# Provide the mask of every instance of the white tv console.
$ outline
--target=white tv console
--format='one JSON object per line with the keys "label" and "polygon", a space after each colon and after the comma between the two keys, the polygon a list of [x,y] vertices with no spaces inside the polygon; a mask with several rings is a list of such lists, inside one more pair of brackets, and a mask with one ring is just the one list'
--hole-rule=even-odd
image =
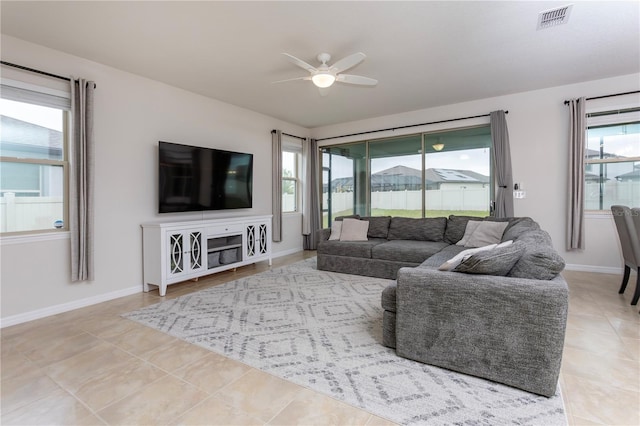
{"label": "white tv console", "polygon": [[157,286],[161,296],[165,296],[167,286],[179,282],[265,260],[272,264],[271,249],[271,215],[265,215],[182,222],[164,223],[150,223],[142,224],[143,234],[143,259],[144,291],[148,293],[150,285]]}

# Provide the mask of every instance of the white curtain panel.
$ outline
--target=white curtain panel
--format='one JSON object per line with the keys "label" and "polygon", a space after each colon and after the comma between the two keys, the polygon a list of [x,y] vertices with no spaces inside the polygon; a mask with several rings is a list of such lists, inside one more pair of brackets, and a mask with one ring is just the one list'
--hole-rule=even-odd
{"label": "white curtain panel", "polygon": [[505,114],[503,110],[490,112],[490,122],[492,142],[494,151],[494,170],[497,186],[496,191],[494,216],[500,218],[509,217],[513,217],[514,213],[513,198],[512,192],[513,188],[512,166],[511,159],[509,137]]}
{"label": "white curtain panel", "polygon": [[71,242],[71,262],[72,282],[94,280],[94,170],[95,144],[93,132],[94,98],[95,83],[81,79],[75,80],[71,77],[71,105],[73,128],[70,155],[71,159],[70,180],[71,189],[70,193],[69,210]]}
{"label": "white curtain panel", "polygon": [[569,157],[568,197],[567,224],[566,246],[567,250],[577,250],[585,248],[584,223],[584,160],[585,154],[586,130],[585,97],[569,100],[570,118],[570,125],[569,144],[570,148]]}

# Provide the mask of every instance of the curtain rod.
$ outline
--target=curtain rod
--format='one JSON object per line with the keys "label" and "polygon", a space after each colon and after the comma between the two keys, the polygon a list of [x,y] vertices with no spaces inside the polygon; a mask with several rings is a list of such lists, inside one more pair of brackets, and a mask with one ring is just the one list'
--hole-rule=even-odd
{"label": "curtain rod", "polygon": [[[416,124],[402,126],[390,128],[374,130],[344,135],[339,136],[335,136],[317,139],[317,141],[321,141],[339,138],[346,137],[355,136],[373,133],[388,131],[395,131],[395,130],[428,125],[457,121],[478,118],[485,117],[489,117],[491,114],[482,114],[480,115],[450,119],[436,121]],[[508,111],[505,111],[505,114],[508,114]]]}
{"label": "curtain rod", "polygon": [[[632,94],[640,93],[640,91],[636,89],[636,91],[625,92],[621,93],[612,94],[585,98],[585,100],[592,100],[605,98],[625,95]],[[563,104],[568,105],[570,101],[569,100],[565,100]]]}
{"label": "curtain rod", "polygon": [[[65,80],[70,82],[71,78],[39,70],[24,66],[4,61],[0,61],[0,64],[4,65],[35,73],[58,79]],[[94,82],[94,88],[98,87]]]}
{"label": "curtain rod", "polygon": [[[283,132],[280,134],[295,138],[302,140],[306,140],[307,139],[306,137],[302,137],[290,134]],[[271,131],[272,134],[276,132],[275,128],[274,130]]]}

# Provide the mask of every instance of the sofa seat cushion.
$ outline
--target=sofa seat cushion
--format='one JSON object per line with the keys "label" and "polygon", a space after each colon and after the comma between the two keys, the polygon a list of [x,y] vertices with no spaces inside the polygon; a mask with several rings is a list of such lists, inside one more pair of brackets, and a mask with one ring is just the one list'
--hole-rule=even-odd
{"label": "sofa seat cushion", "polygon": [[409,240],[392,240],[372,247],[372,259],[382,259],[386,260],[407,262],[419,264],[428,258],[441,250],[449,244],[442,242],[419,241]]}
{"label": "sofa seat cushion", "polygon": [[337,256],[342,256],[364,258],[372,258],[372,248],[387,241],[383,239],[370,239],[366,241],[323,241],[318,244],[317,250],[318,254],[323,254]]}

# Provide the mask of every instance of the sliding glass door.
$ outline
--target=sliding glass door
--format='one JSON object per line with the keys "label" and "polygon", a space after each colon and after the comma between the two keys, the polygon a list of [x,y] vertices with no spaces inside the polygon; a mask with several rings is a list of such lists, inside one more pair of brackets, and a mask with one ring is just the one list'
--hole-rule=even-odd
{"label": "sliding glass door", "polygon": [[451,214],[477,216],[483,217],[489,215],[492,196],[492,180],[491,135],[489,126],[484,126],[436,133],[425,134],[425,195],[426,217],[447,216]]}
{"label": "sliding glass door", "polygon": [[370,215],[375,216],[392,216],[415,217],[419,218],[423,216],[422,187],[423,178],[422,147],[421,135],[409,135],[411,136],[369,142],[370,174]]}
{"label": "sliding glass door", "polygon": [[323,169],[323,197],[322,204],[325,228],[336,216],[353,214],[378,216],[429,217],[447,216],[451,214],[478,216],[489,215],[493,189],[490,126],[484,126],[405,136],[323,147],[322,165]]}
{"label": "sliding glass door", "polygon": [[322,163],[323,177],[322,202],[323,224],[326,228],[333,220],[337,216],[349,215],[353,214],[366,215],[367,198],[366,193],[367,188],[366,181],[367,172],[366,163],[366,142],[352,144],[331,146],[322,149]]}

